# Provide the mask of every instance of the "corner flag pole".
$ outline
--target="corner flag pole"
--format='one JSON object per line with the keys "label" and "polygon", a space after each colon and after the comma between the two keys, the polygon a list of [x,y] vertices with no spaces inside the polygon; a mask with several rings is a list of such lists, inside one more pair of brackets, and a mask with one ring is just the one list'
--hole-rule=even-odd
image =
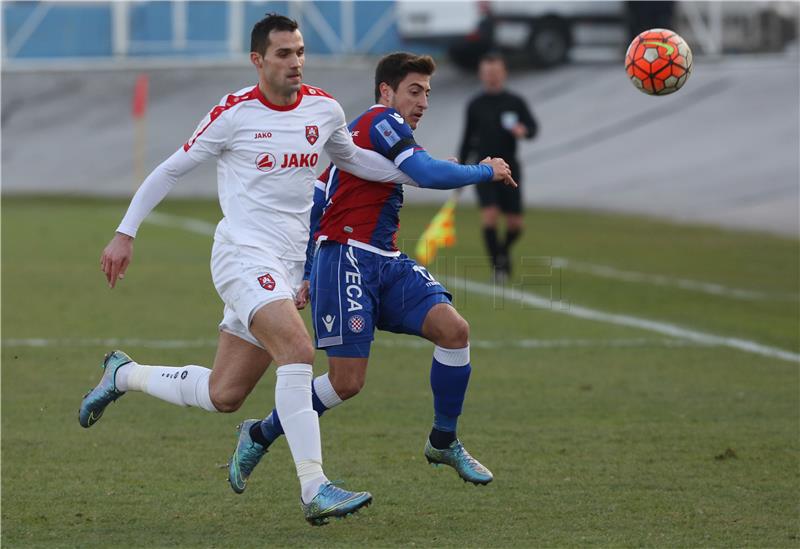
{"label": "corner flag pole", "polygon": [[144,179],[145,175],[146,122],[146,114],[148,98],[149,77],[147,73],[142,73],[137,77],[134,89],[132,104],[132,116],[134,120],[135,132],[134,151],[134,167],[135,185],[138,187]]}

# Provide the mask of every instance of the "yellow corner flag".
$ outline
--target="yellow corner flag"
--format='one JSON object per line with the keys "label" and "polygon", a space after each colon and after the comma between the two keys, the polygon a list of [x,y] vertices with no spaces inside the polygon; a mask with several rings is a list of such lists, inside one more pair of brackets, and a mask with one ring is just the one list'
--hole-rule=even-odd
{"label": "yellow corner flag", "polygon": [[425,266],[429,265],[435,257],[437,252],[440,247],[448,247],[454,245],[456,241],[455,226],[455,217],[456,195],[448,200],[436,214],[426,228],[420,238],[415,251],[416,258],[418,263]]}

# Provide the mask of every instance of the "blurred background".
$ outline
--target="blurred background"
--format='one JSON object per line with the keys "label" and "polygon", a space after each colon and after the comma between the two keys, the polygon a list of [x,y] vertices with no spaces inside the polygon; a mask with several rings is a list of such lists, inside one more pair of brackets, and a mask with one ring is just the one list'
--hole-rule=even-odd
{"label": "blurred background", "polygon": [[[576,547],[797,547],[800,482],[800,228],[800,55],[798,51],[798,2],[133,2],[1,2],[2,139],[2,540],[3,547],[354,547]],[[363,515],[320,531],[300,524],[294,475],[286,444],[275,448],[256,470],[245,498],[233,495],[223,477],[236,423],[272,409],[271,372],[234,416],[188,411],[131,395],[113,406],[103,423],[86,432],[74,420],[79,397],[96,382],[103,353],[119,347],[148,364],[212,364],[221,307],[208,274],[211,237],[218,218],[215,165],[209,162],[183,178],[142,228],[126,283],[109,292],[96,261],[145,174],[184,143],[219,98],[257,82],[248,58],[250,27],[270,10],[298,19],[307,45],[306,81],[335,95],[351,120],[373,104],[373,70],[380,55],[400,49],[433,54],[438,64],[429,108],[416,131],[417,140],[439,159],[459,150],[467,103],[482,89],[473,67],[485,50],[501,50],[511,66],[508,88],[526,100],[540,124],[536,139],[520,142],[526,229],[516,246],[512,284],[500,286],[491,278],[473,191],[463,193],[456,218],[458,242],[438,255],[430,273],[446,283],[471,328],[472,380],[460,432],[498,480],[485,490],[472,491],[447,472],[433,477],[419,451],[430,421],[429,342],[383,332],[375,338],[367,391],[323,420],[326,470],[374,493],[378,504]],[[622,65],[627,45],[640,30],[656,26],[671,26],[694,50],[693,74],[676,94],[647,97],[632,85]],[[407,188],[399,241],[409,253],[449,193]]]}
{"label": "blurred background", "polygon": [[[2,2],[2,193],[32,193],[130,196],[144,175],[185,141],[204,114],[225,94],[254,83],[257,75],[247,62],[251,24],[272,10],[298,19],[309,51],[305,80],[334,94],[351,119],[372,104],[372,70],[379,55],[400,49],[432,53],[440,65],[433,82],[432,104],[416,135],[435,157],[452,156],[458,148],[467,101],[481,89],[473,70],[479,55],[490,49],[503,50],[513,69],[508,87],[528,100],[541,126],[538,138],[521,144],[525,202],[531,205],[572,207],[641,213],[665,218],[768,231],[788,235],[798,235],[798,119],[798,2],[400,2],[240,2],[236,1]],[[678,94],[664,97],[646,97],[629,84],[622,65],[626,44],[640,29],[667,23],[686,39],[695,53],[694,73]],[[215,196],[215,169],[211,163],[178,184],[174,196]],[[441,195],[411,190],[407,201],[442,201]],[[137,81],[141,104],[132,106]]]}

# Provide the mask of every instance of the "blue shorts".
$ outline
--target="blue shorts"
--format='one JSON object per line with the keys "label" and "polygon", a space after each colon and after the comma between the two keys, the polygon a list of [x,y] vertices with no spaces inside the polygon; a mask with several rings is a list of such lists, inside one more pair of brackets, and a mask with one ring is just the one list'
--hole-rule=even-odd
{"label": "blue shorts", "polygon": [[429,310],[438,303],[451,303],[452,295],[421,266],[403,254],[396,257],[388,257],[336,242],[324,241],[315,253],[310,282],[313,321],[317,348],[325,349],[329,356],[367,357],[375,329],[411,335],[421,335],[422,324]]}

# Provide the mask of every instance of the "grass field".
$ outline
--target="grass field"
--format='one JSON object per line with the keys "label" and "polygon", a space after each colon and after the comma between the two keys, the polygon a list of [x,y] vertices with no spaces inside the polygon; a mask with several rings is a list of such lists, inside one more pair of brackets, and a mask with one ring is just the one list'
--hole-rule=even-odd
{"label": "grass field", "polygon": [[[3,198],[2,215],[2,547],[89,547],[462,546],[480,547],[649,546],[653,547],[716,546],[797,547],[800,543],[800,406],[798,289],[799,242],[762,235],[674,225],[638,218],[569,211],[530,210],[527,232],[519,245],[515,282],[523,292],[552,296],[550,306],[521,305],[511,294],[484,295],[469,289],[463,279],[485,282],[488,278],[474,209],[462,208],[458,214],[459,243],[432,270],[447,278],[462,314],[471,322],[473,375],[459,432],[467,447],[496,474],[487,488],[462,484],[452,471],[427,467],[421,452],[432,416],[428,373],[432,346],[399,335],[378,333],[366,387],[358,397],[321,418],[327,475],[346,480],[346,488],[371,490],[376,503],[358,515],[316,530],[302,520],[293,465],[285,442],[279,441],[258,467],[244,496],[231,492],[223,466],[233,448],[238,421],[263,415],[273,406],[274,376],[271,369],[240,411],[230,415],[180,409],[139,394],[125,395],[90,431],[79,428],[76,415],[81,395],[98,381],[102,356],[115,342],[143,363],[211,365],[221,305],[209,278],[210,236],[156,223],[143,225],[127,279],[109,292],[99,270],[98,257],[126,207],[119,201]],[[644,324],[612,324],[612,313],[762,345],[749,353],[722,339],[678,337]],[[216,203],[168,201],[158,212],[213,222],[219,217]],[[409,207],[404,210],[402,237],[413,240],[433,214],[433,208]],[[574,316],[582,307],[605,315],[592,320]],[[566,258],[567,268],[552,268],[551,258]],[[319,354],[315,372],[325,371],[325,357]]]}

